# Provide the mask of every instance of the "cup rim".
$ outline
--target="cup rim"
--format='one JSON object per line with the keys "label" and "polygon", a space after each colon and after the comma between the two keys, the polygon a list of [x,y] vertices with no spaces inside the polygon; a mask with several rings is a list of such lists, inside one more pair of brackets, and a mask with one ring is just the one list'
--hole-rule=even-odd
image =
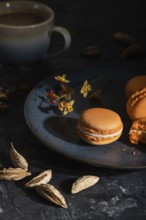
{"label": "cup rim", "polygon": [[49,6],[45,4],[39,2],[31,1],[27,1],[23,0],[25,1],[8,1],[0,2],[0,9],[3,6],[10,7],[11,5],[20,4],[18,5],[23,5],[27,3],[27,4],[31,5],[35,5],[38,6],[36,5],[43,7],[47,10],[48,10],[49,13],[51,13],[51,16],[47,19],[41,22],[35,24],[25,25],[17,25],[1,24],[0,22],[0,27],[5,28],[15,29],[19,30],[20,29],[33,28],[38,27],[44,25],[48,23],[50,23],[54,20],[55,14],[52,8]]}

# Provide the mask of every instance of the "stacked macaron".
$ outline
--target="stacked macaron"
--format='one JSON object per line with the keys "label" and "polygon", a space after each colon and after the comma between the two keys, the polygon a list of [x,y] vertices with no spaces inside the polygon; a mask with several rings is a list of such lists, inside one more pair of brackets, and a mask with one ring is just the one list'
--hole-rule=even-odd
{"label": "stacked macaron", "polygon": [[127,102],[127,107],[126,105],[127,111],[127,113],[132,121],[133,121],[139,118],[144,117],[146,116],[146,87],[144,87],[144,88],[138,91],[137,91],[132,95],[130,97]]}
{"label": "stacked macaron", "polygon": [[141,142],[146,144],[146,117],[141,117],[143,118],[140,118],[134,121],[132,124],[131,129],[130,127],[129,138],[130,142],[134,144],[138,144],[138,142]]}
{"label": "stacked macaron", "polygon": [[127,102],[126,107],[127,113],[129,117],[132,121],[133,122],[129,133],[129,138],[131,142],[132,143],[137,144],[138,142],[139,141],[145,143],[146,143],[146,137],[143,136],[146,136],[146,126],[143,126],[143,124],[146,124],[146,75],[141,75],[139,76],[133,77],[133,78],[129,80],[125,87],[125,92],[128,99]]}
{"label": "stacked macaron", "polygon": [[132,77],[134,78],[130,79],[125,87],[125,92],[128,99],[126,107],[128,116],[129,116],[132,121],[133,121],[141,117],[145,117],[146,115],[146,75],[139,75],[141,76]]}
{"label": "stacked macaron", "polygon": [[125,87],[125,89],[126,97],[128,98],[135,93],[135,92],[140,90],[144,88],[145,86],[146,88],[146,75],[138,75],[140,76],[136,76],[130,79],[127,83]]}
{"label": "stacked macaron", "polygon": [[97,145],[102,145],[111,143],[117,140],[121,136],[123,128],[123,124],[119,115],[115,112],[111,110],[103,108],[91,108],[82,112],[79,119],[77,127],[77,131],[81,139],[86,142],[90,144]]}

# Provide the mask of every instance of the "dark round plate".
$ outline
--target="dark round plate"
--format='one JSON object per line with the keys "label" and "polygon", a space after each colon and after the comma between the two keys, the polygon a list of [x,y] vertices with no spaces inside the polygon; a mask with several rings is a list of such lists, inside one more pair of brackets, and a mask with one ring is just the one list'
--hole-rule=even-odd
{"label": "dark round plate", "polygon": [[[110,167],[114,168],[131,169],[146,168],[146,146],[143,144],[133,145],[129,142],[128,133],[132,122],[131,122],[126,113],[126,99],[124,91],[125,84],[131,77],[145,73],[145,67],[135,67],[131,65],[102,65],[88,66],[72,70],[66,75],[70,82],[69,86],[74,88],[76,92],[74,96],[75,102],[74,111],[65,116],[64,116],[58,111],[57,107],[53,108],[50,104],[47,96],[47,92],[49,89],[58,90],[59,84],[55,79],[53,75],[45,79],[35,86],[29,94],[26,100],[24,108],[24,113],[26,121],[29,127],[34,134],[46,147],[66,156],[94,166]],[[115,111],[120,115],[124,125],[123,133],[119,140],[111,144],[100,146],[93,146],[83,142],[76,132],[77,121],[81,112],[89,107],[102,107],[111,109]],[[94,89],[102,89],[100,100],[84,99],[79,93],[81,86],[85,80],[89,81]],[[57,75],[61,75],[64,73],[54,74]]]}

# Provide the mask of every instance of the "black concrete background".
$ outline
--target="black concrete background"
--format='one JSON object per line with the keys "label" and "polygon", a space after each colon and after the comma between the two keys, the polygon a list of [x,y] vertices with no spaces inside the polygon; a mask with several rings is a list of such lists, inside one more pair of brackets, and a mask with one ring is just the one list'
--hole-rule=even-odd
{"label": "black concrete background", "polygon": [[[0,113],[0,160],[4,167],[11,166],[9,155],[10,143],[11,139],[17,147],[17,150],[26,157],[29,162],[29,169],[34,175],[37,173],[49,168],[53,169],[53,176],[51,183],[57,187],[62,192],[66,199],[68,204],[68,209],[64,209],[56,206],[45,200],[35,193],[35,191],[24,188],[25,180],[17,182],[12,182],[0,181],[0,220],[73,220],[79,219],[83,220],[90,219],[107,220],[105,219],[132,220],[144,220],[146,217],[146,212],[145,208],[146,204],[146,170],[131,170],[125,171],[99,168],[90,166],[65,158],[60,155],[46,149],[32,134],[25,123],[23,111],[24,103],[28,92],[21,92],[19,91],[10,96],[8,101],[9,109],[6,113]],[[15,65],[0,64],[0,86],[5,88],[18,87],[24,83],[34,86],[38,82],[51,74],[58,73],[67,73],[70,69],[82,66],[102,63],[106,65],[109,63],[119,65],[126,64],[132,66],[145,65],[146,58],[146,54],[126,60],[121,59],[121,53],[125,47],[114,40],[113,34],[118,31],[127,33],[133,35],[146,51],[146,24],[145,1],[127,0],[112,1],[104,0],[80,0],[76,1],[70,0],[44,0],[39,2],[49,4],[56,13],[56,25],[60,25],[65,27],[70,31],[72,38],[72,43],[68,52],[64,55],[53,60],[49,60],[31,65]],[[100,179],[99,183],[91,188],[76,195],[71,195],[70,190],[72,182],[79,177],[86,174],[93,175],[99,175]],[[81,56],[81,48],[93,44],[97,44],[101,49],[101,56],[92,58],[86,58]],[[59,36],[54,34],[54,41],[51,46],[52,50],[62,46],[61,40]]]}

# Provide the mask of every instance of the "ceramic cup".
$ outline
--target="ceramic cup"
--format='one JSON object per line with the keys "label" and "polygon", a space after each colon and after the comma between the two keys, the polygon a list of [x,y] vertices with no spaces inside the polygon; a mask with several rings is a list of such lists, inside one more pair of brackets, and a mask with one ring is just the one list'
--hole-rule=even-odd
{"label": "ceramic cup", "polygon": [[[47,58],[53,57],[62,53],[66,51],[70,47],[71,41],[71,37],[69,31],[63,27],[55,26],[54,21],[55,13],[51,8],[44,4],[38,2],[26,1],[12,1],[8,2],[1,2],[0,5],[0,62],[5,61],[3,62],[16,63],[29,63],[37,61],[42,59]],[[51,39],[52,34],[54,31],[59,33],[63,36],[64,40],[64,48],[63,48],[55,54],[49,54],[49,47]]]}

